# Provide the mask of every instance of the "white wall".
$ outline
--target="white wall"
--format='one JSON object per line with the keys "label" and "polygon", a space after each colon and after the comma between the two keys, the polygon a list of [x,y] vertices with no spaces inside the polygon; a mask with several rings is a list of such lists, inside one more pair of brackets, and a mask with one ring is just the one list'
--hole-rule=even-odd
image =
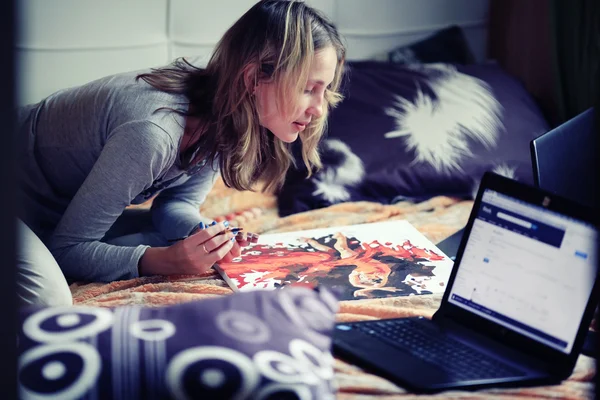
{"label": "white wall", "polygon": [[[206,59],[219,38],[233,22],[254,4],[255,0],[18,0],[18,37],[16,45],[18,80],[17,84],[18,104],[25,104],[37,101],[59,89],[80,84],[113,73],[163,65],[179,56],[199,56]],[[476,58],[480,61],[484,59],[487,21],[488,0],[306,0],[310,4],[322,10],[336,23],[348,46],[348,58],[352,60],[366,59],[381,52],[422,38],[448,25],[457,24],[463,27]]]}

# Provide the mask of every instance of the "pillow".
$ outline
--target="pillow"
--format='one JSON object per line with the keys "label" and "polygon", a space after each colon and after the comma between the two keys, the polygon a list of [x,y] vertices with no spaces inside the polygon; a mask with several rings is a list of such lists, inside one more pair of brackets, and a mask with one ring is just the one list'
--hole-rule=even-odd
{"label": "pillow", "polygon": [[36,309],[26,309],[21,312],[21,327],[18,339],[19,355],[19,389],[21,398],[78,398],[83,397],[103,399],[192,398],[265,398],[334,398],[333,377],[333,358],[330,352],[331,336],[337,304],[335,297],[327,289],[313,290],[302,287],[291,287],[280,290],[240,293],[224,297],[159,308],[127,307],[111,309],[80,306]]}
{"label": "pillow", "polygon": [[402,64],[421,63],[435,63],[440,62],[444,63],[467,64],[474,63],[475,59],[471,51],[462,29],[458,26],[454,25],[441,30],[430,36],[424,39],[408,45],[398,47],[390,51],[376,55],[374,59],[378,61],[385,61]]}
{"label": "pillow", "polygon": [[404,199],[418,201],[439,195],[470,197],[476,192],[479,179],[487,169],[527,183],[533,182],[529,145],[531,140],[548,130],[548,126],[537,106],[520,83],[495,64],[459,66],[447,64],[401,65],[369,61],[349,63],[349,78],[344,89],[345,99],[330,114],[327,137],[322,144],[324,168],[305,180],[307,173],[298,157],[297,169],[290,169],[278,198],[279,213],[283,216],[346,201],[371,201],[389,204]]}

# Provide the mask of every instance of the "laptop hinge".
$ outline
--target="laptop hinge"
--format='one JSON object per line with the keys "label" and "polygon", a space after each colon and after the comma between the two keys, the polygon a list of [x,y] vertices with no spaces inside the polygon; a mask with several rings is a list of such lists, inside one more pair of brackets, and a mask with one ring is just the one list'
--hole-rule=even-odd
{"label": "laptop hinge", "polygon": [[432,320],[436,321],[437,322],[442,322],[446,317],[445,313],[444,312],[443,307],[440,307],[432,316]]}

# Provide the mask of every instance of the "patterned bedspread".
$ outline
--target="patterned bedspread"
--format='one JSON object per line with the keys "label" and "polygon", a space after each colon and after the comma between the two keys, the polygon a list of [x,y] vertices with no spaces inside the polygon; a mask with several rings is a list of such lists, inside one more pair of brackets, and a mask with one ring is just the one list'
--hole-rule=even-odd
{"label": "patterned bedspread", "polygon": [[[438,242],[464,226],[472,206],[472,201],[443,197],[436,197],[420,203],[402,202],[392,205],[364,202],[344,203],[283,218],[278,217],[275,197],[251,192],[240,193],[229,189],[219,182],[209,196],[202,210],[204,215],[217,219],[227,218],[247,231],[259,233],[271,233],[401,219],[407,220],[433,242]],[[560,385],[534,388],[514,389],[494,389],[475,392],[453,391],[435,395],[413,395],[389,381],[366,372],[341,360],[336,360],[336,377],[339,387],[338,399],[401,399],[437,397],[469,399],[482,398],[547,398],[576,399],[593,397],[593,379],[596,367],[592,358],[580,356],[576,369],[571,377]],[[78,283],[71,286],[75,304],[111,307],[123,305],[134,305],[159,306],[232,294],[232,291],[216,272],[210,272],[203,275],[160,277],[145,277],[106,284],[90,283]],[[418,296],[342,301],[337,317],[338,321],[351,321],[421,315],[429,317],[436,311],[442,295],[423,295]]]}

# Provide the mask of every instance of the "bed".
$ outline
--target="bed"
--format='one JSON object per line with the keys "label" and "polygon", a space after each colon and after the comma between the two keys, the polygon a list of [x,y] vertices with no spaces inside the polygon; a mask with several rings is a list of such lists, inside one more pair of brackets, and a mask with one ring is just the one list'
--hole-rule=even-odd
{"label": "bed", "polygon": [[[333,18],[347,41],[349,64],[344,103],[332,112],[328,135],[322,146],[325,168],[307,181],[303,169],[289,171],[285,186],[277,196],[254,192],[236,192],[218,181],[200,211],[215,220],[225,220],[259,234],[405,219],[435,244],[462,228],[467,221],[480,175],[487,169],[524,181],[532,181],[528,142],[548,128],[537,106],[517,80],[505,73],[500,66],[485,60],[487,1],[455,1],[452,8],[444,2],[431,0],[427,5],[391,0],[381,0],[365,3],[359,0],[330,0],[312,2]],[[221,5],[190,0],[116,3],[100,7],[91,2],[64,1],[57,8],[39,0],[21,2],[21,15],[32,23],[20,36],[17,48],[22,74],[19,80],[19,103],[30,103],[57,89],[119,71],[157,65],[178,56],[206,56],[225,27],[254,1],[228,1]],[[133,305],[159,307],[227,296],[234,293],[215,271],[199,276],[144,277],[105,284],[80,282],[70,285],[76,306],[116,307]],[[537,388],[447,392],[437,396],[458,398],[590,398],[593,394],[594,361],[582,355],[572,376],[560,385]],[[352,321],[421,315],[430,317],[439,305],[439,294],[341,302],[336,321]],[[403,388],[336,358],[335,373],[339,399],[366,399],[427,398],[407,393]],[[76,66],[73,73],[63,70],[66,63]],[[110,19],[115,27],[110,32],[103,28]],[[65,33],[75,31],[89,32],[80,36]],[[49,73],[56,77],[52,81],[44,78]],[[45,18],[50,11],[55,18]]]}
{"label": "bed", "polygon": [[[405,200],[389,205],[368,201],[345,202],[320,209],[280,217],[277,208],[277,200],[275,196],[252,192],[240,193],[226,187],[219,180],[203,208],[204,213],[218,220],[227,218],[236,224],[258,233],[270,233],[399,219],[407,219],[427,237],[434,242],[441,240],[463,227],[471,210],[472,200],[443,196],[436,196],[420,202]],[[592,398],[594,387],[595,362],[592,358],[582,355],[572,376],[560,385],[536,388],[512,389],[493,389],[474,392],[456,391],[433,395],[414,395],[385,379],[369,373],[340,359],[335,360],[336,382],[339,386],[338,399],[389,399],[450,397],[463,399],[480,398]],[[156,307],[230,295],[234,293],[215,271],[201,276],[146,277],[106,284],[90,283],[78,283],[71,286],[75,304],[80,305],[108,307],[135,305]],[[430,318],[441,300],[441,295],[423,295],[417,296],[342,301],[335,320],[341,322],[424,315]]]}

